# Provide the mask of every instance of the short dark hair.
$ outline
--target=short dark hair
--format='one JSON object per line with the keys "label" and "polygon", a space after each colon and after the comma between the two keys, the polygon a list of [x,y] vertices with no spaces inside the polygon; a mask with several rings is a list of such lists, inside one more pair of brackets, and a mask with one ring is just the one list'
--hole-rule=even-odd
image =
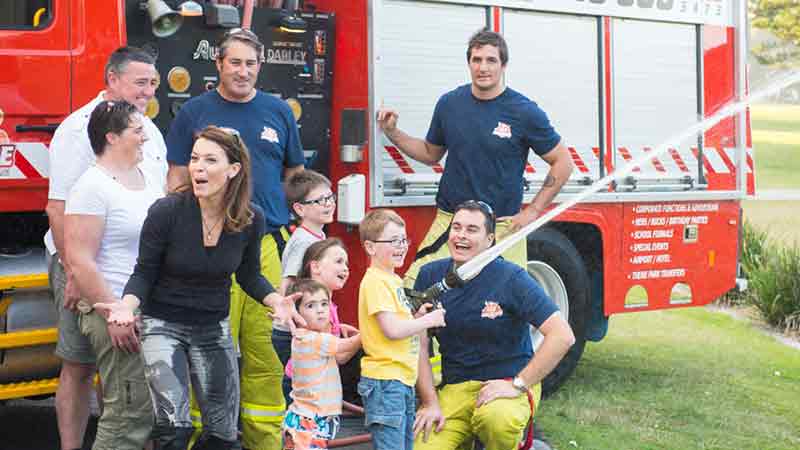
{"label": "short dark hair", "polygon": [[313,294],[321,291],[325,293],[330,301],[331,292],[325,285],[315,280],[308,278],[300,278],[295,281],[287,288],[286,293],[287,296],[299,292],[303,294],[302,296],[295,301],[295,306],[299,307],[303,299],[306,294]]}
{"label": "short dark hair", "polygon": [[486,202],[475,200],[468,200],[459,204],[455,209],[453,214],[455,214],[462,210],[475,211],[479,211],[484,217],[484,224],[488,234],[494,234],[496,226],[496,216],[491,206]]}
{"label": "short dark hair", "polygon": [[469,40],[467,51],[466,50],[467,62],[469,63],[471,59],[471,53],[473,49],[488,45],[494,46],[498,49],[502,67],[506,65],[509,58],[509,54],[507,44],[503,36],[496,32],[486,29],[481,29],[472,35]]}
{"label": "short dark hair", "polygon": [[257,35],[249,29],[243,28],[233,28],[224,34],[218,44],[218,50],[217,59],[222,62],[229,46],[235,41],[243,43],[249,46],[255,50],[257,54],[259,62],[262,63],[265,61],[264,52],[264,46]]}
{"label": "short dark hair", "polygon": [[294,203],[306,201],[310,192],[320,186],[330,187],[331,183],[329,179],[323,175],[313,170],[304,170],[293,175],[285,181],[284,185],[287,201],[290,211],[294,211],[293,208]]}
{"label": "short dark hair", "polygon": [[108,85],[109,75],[112,72],[119,74],[123,73],[130,62],[139,62],[155,66],[156,61],[154,56],[150,53],[138,47],[128,46],[117,48],[110,56],[105,67],[104,76],[104,82]]}
{"label": "short dark hair", "polygon": [[125,101],[101,101],[94,109],[91,114],[88,125],[88,134],[91,146],[95,155],[99,156],[104,153],[107,143],[106,134],[110,132],[119,135],[130,125],[131,117],[138,113],[138,110],[131,104]]}

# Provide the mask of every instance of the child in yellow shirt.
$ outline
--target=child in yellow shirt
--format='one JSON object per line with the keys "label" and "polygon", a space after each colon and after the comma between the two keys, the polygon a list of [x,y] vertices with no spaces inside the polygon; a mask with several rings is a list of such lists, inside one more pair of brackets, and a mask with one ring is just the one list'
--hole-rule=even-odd
{"label": "child in yellow shirt", "polygon": [[358,391],[362,398],[366,416],[366,425],[372,436],[373,445],[376,450],[411,450],[413,446],[413,427],[416,405],[414,387],[416,383],[419,358],[420,334],[429,328],[445,326],[444,311],[440,308],[415,319],[410,304],[405,297],[402,280],[394,271],[402,266],[409,246],[403,219],[391,209],[375,209],[368,213],[359,226],[360,238],[371,262],[360,284],[358,314],[363,348],[366,355],[362,359],[362,376],[358,386]]}

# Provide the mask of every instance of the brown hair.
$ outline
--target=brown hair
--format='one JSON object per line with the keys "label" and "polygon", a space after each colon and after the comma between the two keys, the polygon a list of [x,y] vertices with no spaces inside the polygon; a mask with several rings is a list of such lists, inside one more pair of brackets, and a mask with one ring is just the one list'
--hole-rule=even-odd
{"label": "brown hair", "polygon": [[393,209],[374,209],[369,211],[359,225],[359,231],[361,242],[368,241],[378,240],[386,225],[390,222],[394,223],[405,228],[405,221]]}
{"label": "brown hair", "polygon": [[315,242],[308,247],[303,257],[300,273],[298,273],[298,278],[311,278],[311,269],[310,264],[312,262],[321,260],[329,249],[337,246],[345,249],[344,243],[338,237],[331,237],[324,240]]}
{"label": "brown hair", "polygon": [[237,174],[229,180],[223,198],[224,220],[223,229],[228,232],[239,232],[252,223],[254,215],[251,205],[251,165],[248,149],[235,129],[225,128],[209,125],[197,135],[196,140],[203,139],[209,140],[222,148],[230,164],[241,163],[241,168]]}
{"label": "brown hair", "polygon": [[288,296],[292,294],[300,292],[304,295],[295,300],[295,306],[299,307],[306,294],[313,294],[320,291],[325,292],[329,300],[331,295],[330,291],[324,284],[309,278],[299,278],[287,288],[286,295]]}
{"label": "brown hair", "polygon": [[217,58],[220,62],[223,60],[231,43],[235,41],[240,42],[247,45],[255,50],[259,60],[259,63],[264,63],[265,59],[264,54],[264,46],[257,35],[249,29],[241,28],[234,28],[225,33],[218,44],[218,51]]}
{"label": "brown hair", "polygon": [[471,57],[471,53],[473,49],[482,47],[486,45],[497,47],[499,54],[502,67],[507,64],[509,57],[508,47],[505,40],[501,34],[487,29],[482,29],[473,34],[469,39],[467,51],[466,50],[467,61],[469,64]]}
{"label": "brown hair", "polygon": [[287,202],[290,210],[294,211],[293,209],[294,203],[306,201],[310,192],[320,186],[330,187],[331,183],[329,179],[323,175],[313,170],[304,170],[295,174],[285,181],[284,185],[284,189],[286,193]]}

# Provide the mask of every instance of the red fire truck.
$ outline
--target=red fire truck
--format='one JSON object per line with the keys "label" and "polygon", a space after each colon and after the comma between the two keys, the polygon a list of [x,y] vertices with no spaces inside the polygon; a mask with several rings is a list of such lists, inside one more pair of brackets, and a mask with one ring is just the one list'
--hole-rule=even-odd
{"label": "red fire truck", "polygon": [[[349,247],[352,276],[344,294],[336,295],[344,321],[356,323],[357,284],[367,265],[354,228],[367,208],[393,207],[406,219],[410,238],[418,245],[434,215],[434,199],[443,165],[426,166],[404,156],[381,134],[372,117],[382,104],[399,109],[404,130],[424,137],[437,97],[469,79],[465,59],[466,39],[483,26],[504,33],[511,48],[505,83],[532,98],[547,112],[569,148],[577,168],[556,201],[562,203],[593,182],[658,146],[662,140],[712,114],[746,93],[747,16],[745,0],[312,0],[301,2],[260,1],[235,6],[206,2],[123,0],[34,0],[1,3],[0,17],[0,400],[54,392],[59,361],[52,356],[55,311],[48,296],[42,237],[46,228],[47,177],[56,167],[48,167],[48,143],[58,122],[102,90],[102,68],[110,51],[129,42],[157,53],[162,83],[147,112],[164,132],[183,101],[216,86],[215,41],[226,28],[250,23],[268,47],[258,87],[288,101],[297,118],[309,165],[330,175],[339,198],[338,221],[327,234],[341,237]],[[748,116],[742,114],[729,118],[651,158],[626,177],[557,216],[555,220],[528,237],[529,271],[556,301],[572,327],[578,341],[545,384],[545,391],[555,390],[575,368],[587,340],[601,341],[613,314],[707,304],[736,285],[742,199],[755,190]],[[537,192],[548,167],[532,154],[525,172],[526,202]]]}

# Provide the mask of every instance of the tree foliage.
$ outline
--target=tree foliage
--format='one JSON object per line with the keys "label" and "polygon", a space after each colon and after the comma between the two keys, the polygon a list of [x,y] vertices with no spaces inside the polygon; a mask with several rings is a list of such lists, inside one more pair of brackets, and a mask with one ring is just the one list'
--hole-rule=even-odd
{"label": "tree foliage", "polygon": [[800,0],[750,0],[751,25],[755,28],[769,30],[778,40],[771,40],[753,47],[752,51],[760,63],[770,65],[800,65]]}

